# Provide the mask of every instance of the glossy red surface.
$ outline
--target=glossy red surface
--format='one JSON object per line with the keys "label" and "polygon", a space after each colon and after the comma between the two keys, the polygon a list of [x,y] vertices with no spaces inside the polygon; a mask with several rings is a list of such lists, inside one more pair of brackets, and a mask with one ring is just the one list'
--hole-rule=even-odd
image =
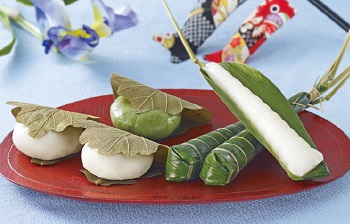
{"label": "glossy red surface", "polygon": [[[0,145],[0,172],[4,177],[17,184],[33,190],[52,195],[87,201],[122,203],[166,204],[181,203],[207,203],[244,201],[295,193],[317,187],[332,181],[344,175],[350,167],[350,140],[341,130],[331,123],[309,112],[302,112],[300,117],[318,148],[323,154],[331,173],[330,177],[309,181],[302,181],[298,182],[290,180],[286,174],[273,157],[266,150],[256,157],[236,178],[235,182],[223,187],[206,187],[200,179],[187,182],[177,183],[166,181],[163,176],[146,179],[140,179],[136,185],[119,185],[107,187],[97,186],[88,182],[83,174],[78,171],[82,166],[79,155],[75,157],[52,166],[43,167],[31,163],[29,158],[17,150],[13,145],[11,132]],[[237,121],[236,119],[212,90],[163,90],[169,93],[199,104],[212,110],[214,114],[212,123],[192,129],[186,134],[167,139],[163,143],[169,145],[177,144],[210,131]],[[114,98],[110,95],[87,99],[62,106],[62,109],[90,114],[101,117],[101,122],[111,125],[109,114],[109,106]]]}

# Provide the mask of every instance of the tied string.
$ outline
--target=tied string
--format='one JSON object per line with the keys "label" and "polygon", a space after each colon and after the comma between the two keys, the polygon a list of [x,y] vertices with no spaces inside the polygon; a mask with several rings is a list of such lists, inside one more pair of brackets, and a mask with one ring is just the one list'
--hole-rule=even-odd
{"label": "tied string", "polygon": [[[291,102],[290,103],[291,105],[295,105],[303,108],[302,111],[303,111],[309,107],[319,110],[320,108],[317,107],[312,103],[318,104],[319,102],[321,106],[321,111],[322,110],[322,106],[320,101],[321,97],[321,93],[314,87],[307,93],[305,92]],[[302,97],[305,96],[304,94],[308,94],[310,98],[310,103],[307,104],[299,103],[300,102]],[[316,100],[318,101],[315,103],[315,99]]]}
{"label": "tied string", "polygon": [[318,110],[318,109],[322,109],[320,110],[323,111],[322,102],[323,101],[322,98],[321,94],[317,88],[313,87],[309,92],[309,94],[311,98],[311,102],[315,102],[313,101],[318,100],[319,105],[320,103],[320,108],[317,107],[313,104],[308,104],[308,106],[314,108]]}

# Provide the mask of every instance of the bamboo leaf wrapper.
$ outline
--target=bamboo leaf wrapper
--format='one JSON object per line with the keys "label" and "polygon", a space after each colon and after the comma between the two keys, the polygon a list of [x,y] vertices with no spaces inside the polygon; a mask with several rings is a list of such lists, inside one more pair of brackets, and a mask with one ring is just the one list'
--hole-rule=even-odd
{"label": "bamboo leaf wrapper", "polygon": [[262,146],[248,130],[244,130],[238,134],[222,144],[209,153],[206,158],[203,164],[200,174],[200,178],[204,181],[206,185],[219,185],[223,186],[232,181],[243,168],[257,155],[263,150]]}
{"label": "bamboo leaf wrapper", "polygon": [[220,128],[216,130],[206,134],[198,137],[187,142],[177,145],[171,147],[168,153],[166,165],[166,170],[165,175],[167,180],[172,181],[178,181],[176,182],[184,181],[198,177],[201,168],[204,160],[207,154],[216,147],[240,132],[240,131],[244,130],[244,126],[240,121],[235,124],[229,125],[224,128]]}
{"label": "bamboo leaf wrapper", "polygon": [[[222,63],[221,66],[233,76],[237,79],[254,94],[260,97],[261,100],[265,103],[285,121],[286,121],[289,126],[313,148],[317,149],[297,115],[276,86],[258,71],[244,64],[232,63]],[[230,98],[225,91],[224,91],[213,81],[207,76],[205,71],[201,70],[204,76],[215,91],[219,95],[223,101],[230,109],[245,125],[248,130],[276,157],[274,152],[269,144],[259,132],[258,133],[250,120]],[[286,165],[279,161],[281,165],[285,170],[290,178],[295,180],[311,179],[330,175],[328,169],[324,161],[323,161],[308,173],[302,176],[297,176],[290,172]],[[303,109],[294,103],[294,107],[301,111]],[[300,95],[300,99],[305,100],[306,95]],[[260,88],[261,86],[265,86],[265,88]]]}

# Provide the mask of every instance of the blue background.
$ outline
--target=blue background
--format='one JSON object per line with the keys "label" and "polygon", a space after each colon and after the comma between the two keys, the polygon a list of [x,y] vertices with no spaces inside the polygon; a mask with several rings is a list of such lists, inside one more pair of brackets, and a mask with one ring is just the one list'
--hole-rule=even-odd
{"label": "blue background", "polygon": [[[173,32],[174,30],[160,0],[142,1],[105,1],[108,5],[115,6],[128,2],[139,16],[140,22],[136,27],[117,33],[111,38],[101,40],[99,45],[85,62],[76,62],[54,53],[46,55],[40,41],[16,26],[13,28],[17,38],[17,43],[12,53],[0,58],[0,139],[4,138],[13,129],[15,122],[10,112],[12,107],[4,103],[13,100],[55,107],[86,98],[112,93],[109,82],[110,74],[115,72],[156,88],[182,88],[211,89],[198,72],[198,67],[189,61],[178,64],[170,63],[170,53],[151,39],[151,34],[159,32]],[[327,185],[301,193],[254,201],[231,203],[192,205],[143,205],[88,203],[41,194],[16,185],[0,176],[0,223],[166,223],[231,223],[235,222],[252,223],[349,223],[350,191],[350,173]],[[307,1],[289,0],[297,8],[297,15],[260,47],[247,63],[261,71],[273,81],[287,97],[311,89],[316,79],[324,73],[335,59],[343,43],[346,33]],[[249,0],[237,9],[199,49],[198,56],[218,50],[226,45],[246,17],[260,4],[261,0]],[[350,84],[346,83],[332,100],[323,104],[324,111],[312,111],[335,124],[350,137],[349,103]],[[93,19],[90,1],[82,0],[67,8],[74,27],[79,28],[82,23],[91,24]],[[184,23],[195,2],[186,0],[169,0],[169,5],[180,26]],[[350,23],[350,0],[340,1],[322,0]],[[35,24],[35,16],[32,8],[10,1],[1,0],[0,3],[18,7],[25,17]],[[0,24],[0,47],[6,44],[11,38]],[[348,53],[343,60],[340,71],[350,64],[350,56]]]}

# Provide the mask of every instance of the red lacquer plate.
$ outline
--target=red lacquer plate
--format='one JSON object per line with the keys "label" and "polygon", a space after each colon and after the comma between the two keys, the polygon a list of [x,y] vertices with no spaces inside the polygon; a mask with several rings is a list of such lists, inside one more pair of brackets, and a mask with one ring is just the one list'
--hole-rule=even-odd
{"label": "red lacquer plate", "polygon": [[[309,181],[302,181],[298,182],[290,180],[286,174],[273,157],[266,150],[256,157],[236,178],[233,183],[223,187],[207,187],[200,179],[181,183],[169,182],[162,176],[145,179],[139,179],[135,185],[118,185],[107,187],[97,186],[87,181],[84,175],[78,171],[82,166],[79,155],[75,157],[52,166],[43,167],[31,163],[29,158],[15,148],[12,141],[12,132],[8,135],[0,145],[0,172],[4,177],[17,184],[33,190],[52,195],[87,201],[122,203],[155,204],[232,202],[259,199],[300,192],[326,184],[344,175],[350,167],[350,151],[350,140],[341,130],[331,123],[309,112],[302,112],[300,117],[318,148],[323,154],[331,173],[330,177]],[[212,123],[192,129],[185,134],[167,139],[163,143],[169,145],[178,144],[200,135],[238,121],[212,90],[165,90],[164,91],[203,106],[212,110],[214,115]],[[109,107],[113,100],[113,95],[107,95],[84,100],[65,105],[59,108],[93,115],[101,117],[101,122],[111,125],[109,114]]]}

